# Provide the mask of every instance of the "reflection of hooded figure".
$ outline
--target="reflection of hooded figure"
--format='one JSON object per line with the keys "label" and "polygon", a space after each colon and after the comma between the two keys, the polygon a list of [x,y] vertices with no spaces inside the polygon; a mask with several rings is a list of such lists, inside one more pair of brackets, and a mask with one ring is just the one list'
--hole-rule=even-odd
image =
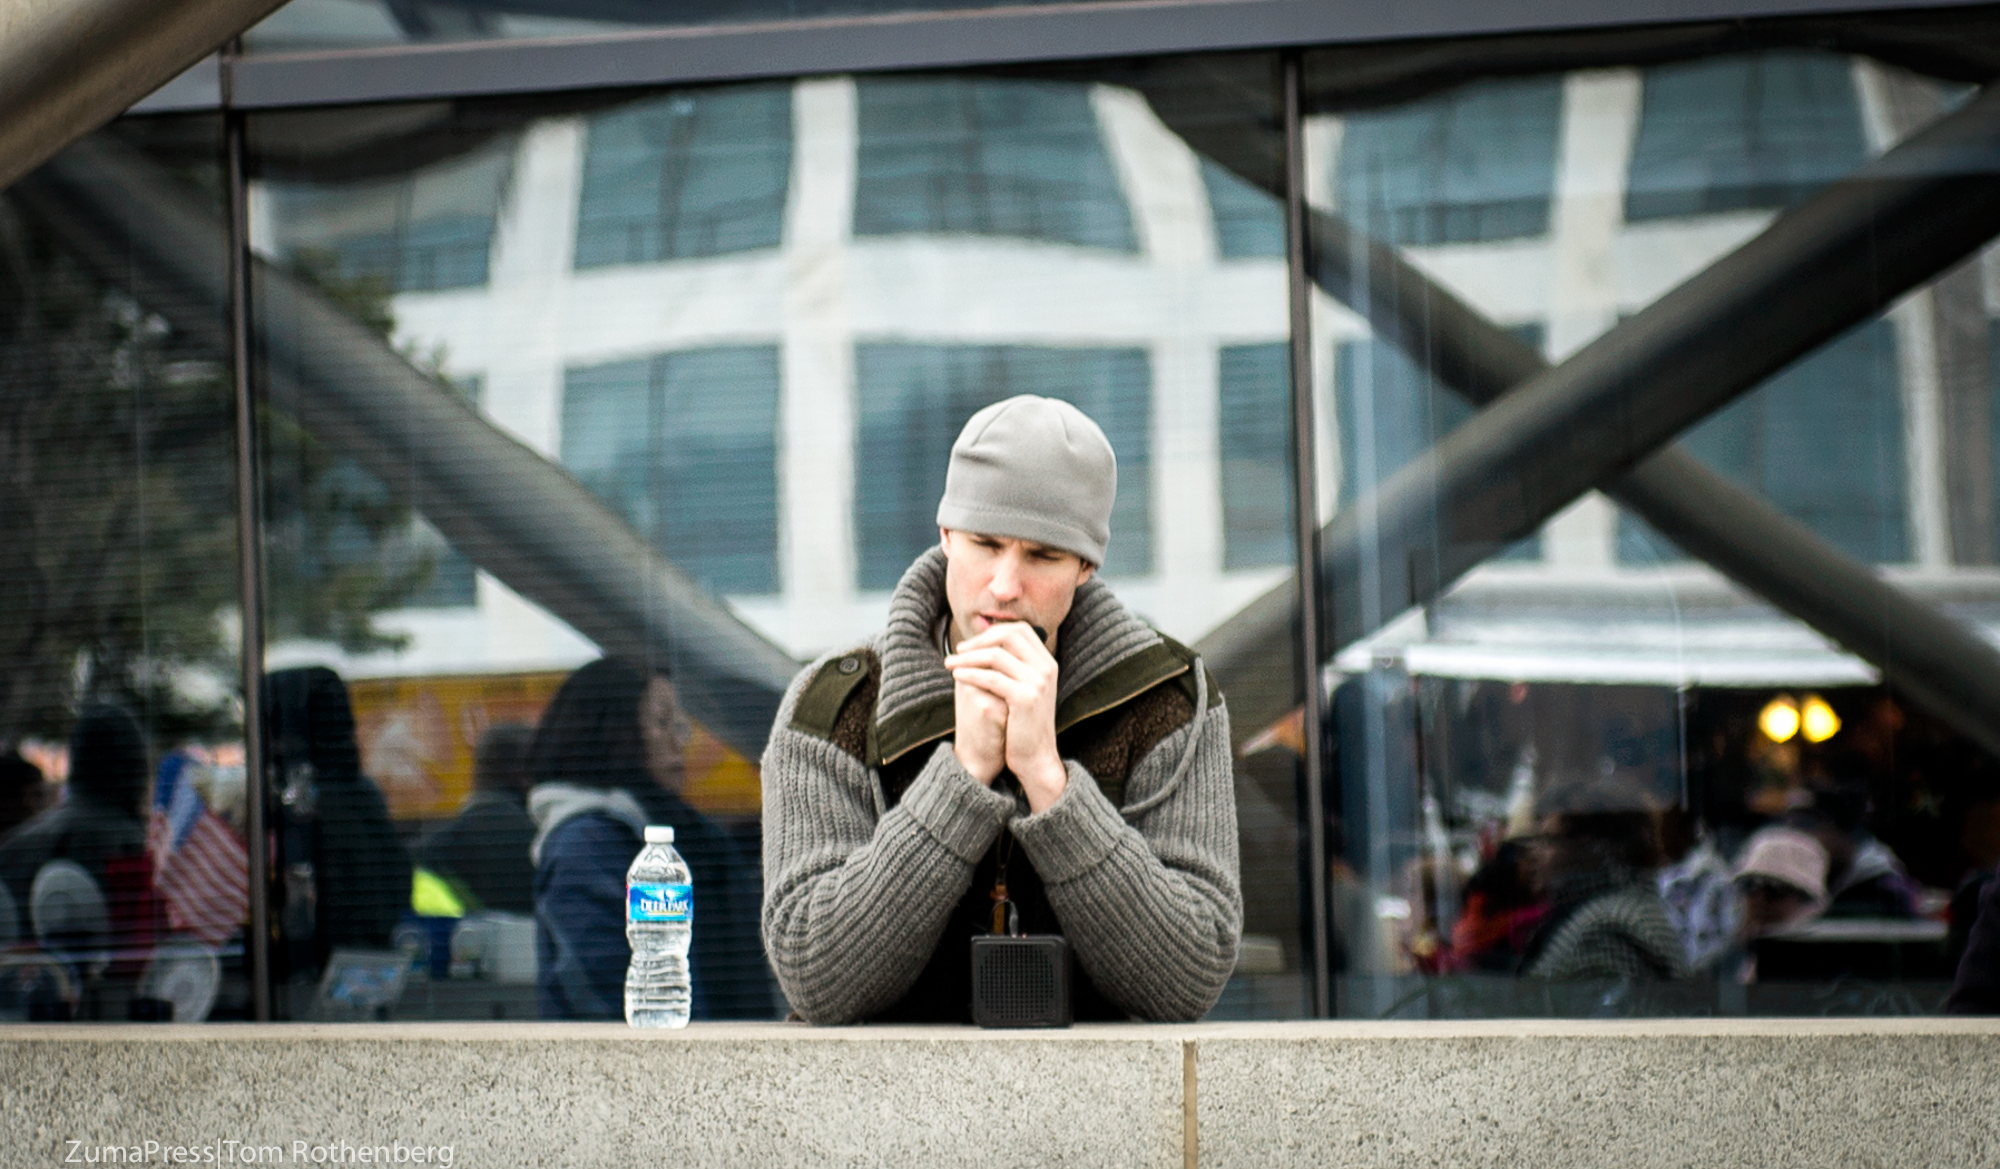
{"label": "reflection of hooded figure", "polygon": [[533,845],[541,1014],[553,1018],[622,1018],[623,982],[630,955],[625,936],[625,873],[643,845],[643,828],[648,824],[673,826],[676,849],[691,868],[695,910],[690,958],[693,1018],[769,1018],[773,1011],[758,931],[759,896],[750,865],[719,828],[681,799],[679,712],[666,679],[619,660],[603,659],[585,666],[567,679],[545,712],[531,750],[529,810],[539,830]]}
{"label": "reflection of hooded figure", "polygon": [[148,763],[144,735],[132,715],[117,705],[93,704],[84,709],[70,737],[70,775],[63,801],[26,821],[0,842],[0,879],[4,879],[18,906],[26,910],[35,874],[50,860],[65,859],[78,863],[107,891],[107,870],[144,857],[146,837],[144,814],[148,791]]}
{"label": "reflection of hooded figure", "polygon": [[411,894],[411,865],[405,848],[391,824],[381,792],[361,771],[354,721],[345,684],[334,672],[321,666],[276,671],[266,678],[264,710],[273,789],[278,798],[281,833],[280,871],[285,884],[283,917],[293,975],[308,974],[320,967],[335,946],[388,949],[392,932]]}
{"label": "reflection of hooded figure", "polygon": [[1634,782],[1612,778],[1558,787],[1546,797],[1541,866],[1546,876],[1549,913],[1522,956],[1522,974],[1554,981],[1619,978],[1646,981],[1686,977],[1684,946],[1669,920],[1652,875],[1659,863],[1658,831],[1642,787]]}

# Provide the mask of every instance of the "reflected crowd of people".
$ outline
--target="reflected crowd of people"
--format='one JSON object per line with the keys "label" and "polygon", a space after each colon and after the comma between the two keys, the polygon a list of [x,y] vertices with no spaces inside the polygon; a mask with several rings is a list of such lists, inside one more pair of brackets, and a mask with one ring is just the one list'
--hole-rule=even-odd
{"label": "reflected crowd of people", "polygon": [[[503,1017],[504,997],[418,995],[417,981],[463,979],[532,992],[508,1017],[619,1020],[626,963],[624,876],[649,824],[670,824],[694,875],[697,921],[692,959],[694,1018],[773,1018],[778,1008],[758,936],[758,865],[733,835],[683,799],[689,724],[666,674],[607,658],[573,672],[533,726],[500,722],[478,736],[471,794],[445,823],[394,820],[382,789],[365,771],[348,685],[330,668],[279,669],[266,676],[261,706],[267,746],[273,973],[278,1017]],[[160,752],[131,708],[96,701],[80,710],[53,775],[18,751],[0,753],[0,1018],[178,1020],[249,1017],[247,800],[242,767],[224,750],[186,742]]]}
{"label": "reflected crowd of people", "polygon": [[[517,1017],[618,1020],[626,962],[624,876],[649,824],[671,824],[696,885],[692,1010],[695,1018],[775,1018],[782,1010],[758,937],[759,882],[754,837],[708,816],[687,800],[690,725],[669,675],[608,657],[571,672],[533,722],[479,725],[470,792],[446,820],[399,820],[365,766],[348,684],[324,666],[274,670],[260,703],[267,745],[274,972],[280,1018]],[[1441,823],[1426,823],[1427,846],[1401,864],[1404,897],[1383,897],[1337,860],[1331,898],[1337,971],[1499,977],[1511,983],[1818,984],[1873,978],[1959,979],[1947,1009],[2000,1014],[2000,886],[1989,864],[1970,865],[1955,899],[1927,887],[1877,833],[1879,783],[1867,750],[1852,745],[1794,760],[1790,781],[1750,792],[1734,815],[1713,818],[1667,797],[1657,773],[1611,756],[1582,775],[1541,769],[1485,825],[1474,849],[1452,844]],[[0,753],[0,1017],[32,1019],[248,1018],[246,789],[241,762],[196,742],[155,743],[129,707],[93,701],[79,710],[58,767],[43,771],[51,751]],[[1924,970],[1856,965],[1860,950],[1921,946],[1942,956]]]}
{"label": "reflected crowd of people", "polygon": [[[1334,1008],[1340,1016],[1402,1018],[1550,1016],[2000,1014],[2000,760],[1883,685],[1795,689],[1499,680],[1422,674],[1384,658],[1334,683],[1322,735],[1326,910]],[[1287,745],[1268,731],[1253,738],[1250,754]]]}
{"label": "reflected crowd of people", "polygon": [[[1868,786],[1851,755],[1799,786],[1781,811],[1720,829],[1657,795],[1646,775],[1608,765],[1604,775],[1542,781],[1530,815],[1515,815],[1471,857],[1421,855],[1405,863],[1402,880],[1410,893],[1396,933],[1404,967],[1428,975],[1503,975],[1562,982],[1601,980],[1664,982],[1710,979],[1736,984],[1880,977],[1880,971],[1855,963],[1855,946],[1923,943],[1947,979],[1962,943],[1947,947],[1944,921],[1953,911],[1970,923],[1975,894],[1992,890],[1989,870],[1977,870],[1954,911],[1912,876],[1899,856],[1871,831]],[[1336,871],[1336,885],[1355,882],[1352,870]]]}

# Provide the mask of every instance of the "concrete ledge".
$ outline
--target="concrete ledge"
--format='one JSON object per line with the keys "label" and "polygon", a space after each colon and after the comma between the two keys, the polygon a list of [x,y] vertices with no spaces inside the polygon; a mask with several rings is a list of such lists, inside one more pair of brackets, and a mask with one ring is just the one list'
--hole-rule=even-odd
{"label": "concrete ledge", "polygon": [[698,1025],[683,1032],[632,1032],[618,1025],[428,1024],[233,1026],[14,1026],[0,1032],[0,1166],[43,1166],[154,1142],[151,1164],[174,1164],[167,1149],[215,1150],[214,1162],[302,1164],[449,1148],[454,1166],[946,1164],[1160,1166],[1765,1166],[1990,1165],[2000,1160],[2000,1020],[1685,1020],[1646,1022],[1319,1023],[1095,1026],[1045,1034],[946,1028],[813,1028],[789,1025]]}
{"label": "concrete ledge", "polygon": [[1513,1023],[1314,1026],[1298,1036],[1219,1030],[1199,1040],[1199,1110],[1203,1165],[1609,1167],[1663,1167],[1990,1166],[2000,1160],[2000,1028],[1993,1021],[1925,1020],[1720,1020],[1601,1024]]}

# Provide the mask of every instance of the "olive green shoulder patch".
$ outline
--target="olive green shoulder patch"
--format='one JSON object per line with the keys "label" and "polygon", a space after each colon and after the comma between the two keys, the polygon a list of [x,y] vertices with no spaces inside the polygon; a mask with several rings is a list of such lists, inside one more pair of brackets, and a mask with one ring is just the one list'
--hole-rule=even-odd
{"label": "olive green shoulder patch", "polygon": [[1186,696],[1191,706],[1197,697],[1196,681],[1193,669],[1198,665],[1204,674],[1207,688],[1207,708],[1212,709],[1223,703],[1223,696],[1218,681],[1194,650],[1162,634],[1161,639],[1171,651],[1190,667],[1172,680]]}
{"label": "olive green shoulder patch", "polygon": [[794,707],[790,728],[817,738],[839,741],[850,736],[837,733],[856,720],[842,717],[860,691],[866,691],[864,705],[872,712],[872,697],[879,683],[879,661],[873,651],[862,649],[832,659],[823,664],[802,691]]}

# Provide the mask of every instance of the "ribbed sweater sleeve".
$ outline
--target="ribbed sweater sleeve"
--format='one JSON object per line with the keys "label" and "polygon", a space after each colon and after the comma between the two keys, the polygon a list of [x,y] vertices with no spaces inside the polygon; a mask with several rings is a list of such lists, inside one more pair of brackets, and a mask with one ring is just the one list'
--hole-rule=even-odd
{"label": "ribbed sweater sleeve", "polygon": [[958,762],[949,743],[941,744],[894,808],[879,816],[878,778],[835,744],[790,728],[791,709],[810,669],[791,688],[782,705],[762,762],[765,897],[761,926],[767,955],[792,1008],[812,1023],[848,1023],[885,1010],[904,995],[926,965],[951,911],[968,886],[974,868],[1014,809],[1012,800],[976,782]]}
{"label": "ribbed sweater sleeve", "polygon": [[[1068,761],[1069,781],[1062,797],[1044,812],[1014,820],[1011,829],[1037,869],[1076,956],[1105,995],[1137,1017],[1158,1021],[1197,1020],[1213,1006],[1235,966],[1242,914],[1229,724],[1226,706],[1217,705],[1154,747],[1137,765],[1126,783],[1126,806],[1141,810],[1130,824],[1077,762]],[[1189,735],[1196,736],[1192,758],[1176,784],[1173,777],[1189,748]]]}

